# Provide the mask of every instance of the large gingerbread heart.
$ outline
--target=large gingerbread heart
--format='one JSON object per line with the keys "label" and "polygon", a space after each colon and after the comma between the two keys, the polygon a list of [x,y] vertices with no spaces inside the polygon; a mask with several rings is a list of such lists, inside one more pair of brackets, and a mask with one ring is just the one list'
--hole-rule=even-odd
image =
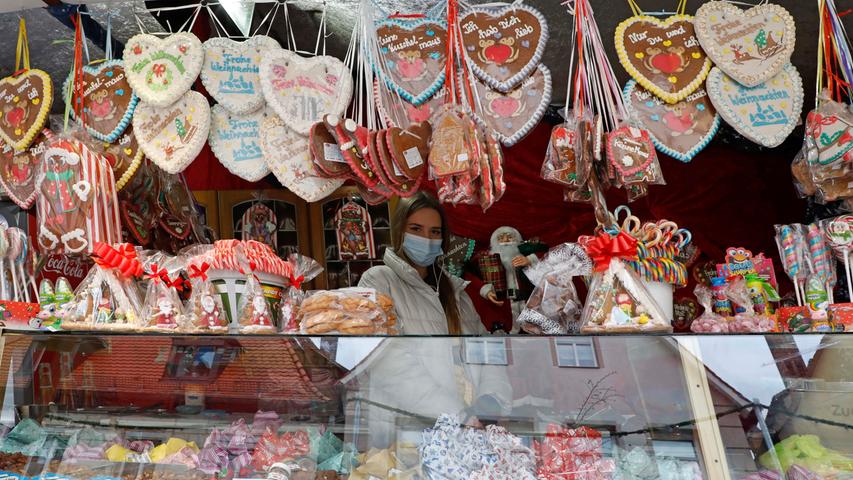
{"label": "large gingerbread heart", "polygon": [[806,135],[817,151],[817,157],[808,161],[812,163],[817,163],[821,165],[829,165],[847,157],[847,153],[853,148],[853,116],[846,105],[827,99],[822,99],[818,109],[812,111],[807,115],[805,130]]}
{"label": "large gingerbread heart", "polygon": [[0,138],[7,144],[16,150],[24,150],[31,144],[47,122],[53,99],[52,83],[49,75],[42,70],[30,69],[16,76],[5,77],[0,82]]}
{"label": "large gingerbread heart", "polygon": [[629,18],[618,25],[615,34],[615,45],[620,62],[632,77],[643,87],[668,103],[675,103],[687,97],[701,86],[711,68],[711,62],[706,56],[694,34],[693,17],[686,15],[675,15],[663,20],[648,16],[642,15]]}
{"label": "large gingerbread heart", "polygon": [[145,155],[164,171],[173,174],[181,173],[196,157],[203,147],[208,137],[210,122],[210,108],[205,96],[195,91],[187,91],[179,100],[164,108],[155,106],[142,102],[138,105],[133,120],[134,133]]}
{"label": "large gingerbread heart", "polygon": [[0,184],[9,197],[22,209],[27,209],[31,207],[37,196],[36,177],[42,159],[42,155],[54,137],[50,129],[43,129],[29,147],[23,151],[16,151],[7,144],[0,142]]}
{"label": "large gingerbread heart", "polygon": [[279,181],[288,189],[307,202],[315,202],[327,197],[344,184],[345,179],[330,179],[316,176],[311,158],[308,140],[289,129],[279,117],[272,115],[264,118],[261,129],[261,146],[269,168]]}
{"label": "large gingerbread heart", "polygon": [[429,154],[429,148],[432,131],[432,127],[428,121],[410,126],[404,130],[397,127],[388,128],[385,138],[388,150],[394,163],[406,178],[413,180],[420,178],[424,171]]}
{"label": "large gingerbread heart", "polygon": [[111,162],[114,176],[116,180],[116,188],[118,192],[125,187],[130,180],[136,173],[144,157],[144,154],[138,143],[134,134],[132,125],[129,125],[114,143],[103,143],[100,149]]}
{"label": "large gingerbread heart", "polygon": [[745,87],[730,77],[717,67],[713,68],[707,79],[706,86],[710,98],[717,111],[724,120],[749,140],[764,146],[772,148],[781,144],[799,123],[803,100],[802,80],[795,67],[789,63],[780,73],[768,80],[751,88]]}
{"label": "large gingerbread heart", "polygon": [[419,105],[414,105],[406,101],[402,101],[381,86],[378,80],[374,80],[374,100],[378,112],[388,126],[405,126],[430,120],[438,109],[445,104],[446,91],[445,87],[440,89],[428,99]]}
{"label": "large gingerbread heart", "polygon": [[[83,66],[82,95],[82,118],[78,117],[76,109],[72,108],[70,112],[72,117],[83,125],[89,133],[96,139],[108,142],[114,142],[124,131],[130,123],[139,98],[134,94],[127,80],[122,62],[118,60],[111,60],[97,64]],[[71,75],[65,80],[64,89],[66,94],[72,86],[73,77]]]}
{"label": "large gingerbread heart", "polygon": [[713,63],[734,80],[748,87],[756,86],[776,76],[789,62],[795,47],[795,21],[785,8],[778,5],[763,3],[744,11],[730,2],[722,1],[711,1],[702,5],[697,11],[694,20],[696,35],[702,47]]}
{"label": "large gingerbread heart", "polygon": [[510,146],[516,143],[538,124],[549,104],[552,92],[550,71],[544,65],[540,65],[532,74],[514,89],[504,93],[494,90],[476,79],[476,92],[481,108],[474,112],[473,117],[481,125],[494,131],[503,145]]}
{"label": "large gingerbread heart", "polygon": [[459,20],[462,43],[472,71],[493,89],[503,92],[508,92],[514,89],[535,70],[543,54],[548,37],[548,27],[544,17],[536,10],[526,5],[514,3],[501,9],[471,8]]}
{"label": "large gingerbread heart", "polygon": [[163,39],[147,34],[138,34],[128,40],[124,52],[124,65],[127,79],[137,96],[144,102],[154,106],[165,107],[179,100],[183,94],[189,90],[199,74],[204,60],[204,51],[200,41],[195,35],[181,31]]}
{"label": "large gingerbread heart", "polygon": [[289,127],[301,135],[308,135],[312,125],[328,114],[342,116],[348,105],[352,96],[353,82],[349,69],[339,60],[330,56],[321,56],[305,58],[286,50],[280,49],[266,52],[260,67],[261,83],[264,96],[267,102],[285,123]]}
{"label": "large gingerbread heart", "polygon": [[204,42],[203,46],[205,53],[204,63],[200,75],[204,87],[216,101],[234,114],[245,114],[253,112],[262,107],[265,102],[261,88],[259,70],[261,61],[266,52],[280,48],[279,43],[271,37],[259,35],[242,42],[238,42],[227,38],[213,38]]}
{"label": "large gingerbread heart", "polygon": [[209,144],[214,154],[225,167],[233,174],[248,181],[253,182],[260,180],[270,172],[261,149],[261,125],[264,118],[276,115],[266,107],[245,115],[234,114],[221,105],[217,104],[211,110],[211,126],[209,136]]}
{"label": "large gingerbread heart", "polygon": [[373,65],[380,78],[404,100],[416,106],[428,100],[441,88],[445,80],[446,47],[445,40],[447,35],[446,24],[443,20],[422,18],[413,20],[387,19],[375,26],[380,56]]}
{"label": "large gingerbread heart", "polygon": [[658,151],[684,162],[688,162],[709,143],[718,130],[720,119],[705,91],[701,88],[683,100],[675,104],[667,104],[632,80],[627,83],[623,91],[626,108],[630,118],[637,119],[643,128],[648,131]]}

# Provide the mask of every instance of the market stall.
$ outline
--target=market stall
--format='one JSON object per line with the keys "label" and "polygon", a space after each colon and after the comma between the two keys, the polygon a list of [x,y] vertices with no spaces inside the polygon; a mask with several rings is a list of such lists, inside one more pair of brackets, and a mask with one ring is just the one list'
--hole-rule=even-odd
{"label": "market stall", "polygon": [[837,479],[853,475],[849,368],[853,322],[853,207],[851,189],[853,66],[843,7],[832,0],[746,4],[731,2],[518,2],[503,4],[375,2],[111,1],[85,4],[21,0],[0,6],[5,48],[0,50],[0,375],[5,375],[0,413],[0,479],[538,479]]}

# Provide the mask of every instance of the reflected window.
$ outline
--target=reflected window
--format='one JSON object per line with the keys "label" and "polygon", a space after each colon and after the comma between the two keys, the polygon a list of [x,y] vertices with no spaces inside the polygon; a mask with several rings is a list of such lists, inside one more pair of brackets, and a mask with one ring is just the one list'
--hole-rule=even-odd
{"label": "reflected window", "polygon": [[575,337],[565,338],[555,339],[555,350],[557,366],[564,367],[597,368],[598,365],[595,346],[592,338]]}
{"label": "reflected window", "polygon": [[508,357],[505,339],[478,339],[465,339],[465,362],[472,364],[504,365],[508,365]]}
{"label": "reflected window", "polygon": [[654,451],[656,457],[670,457],[682,460],[697,460],[697,453],[693,441],[659,440],[652,440],[652,444]]}

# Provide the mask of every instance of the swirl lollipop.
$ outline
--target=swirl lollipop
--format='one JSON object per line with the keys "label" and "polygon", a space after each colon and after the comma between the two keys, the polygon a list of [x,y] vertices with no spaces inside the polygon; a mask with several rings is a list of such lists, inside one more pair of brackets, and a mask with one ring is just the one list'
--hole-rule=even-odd
{"label": "swirl lollipop", "polygon": [[808,252],[812,272],[824,286],[827,290],[827,293],[832,303],[831,285],[834,285],[834,271],[833,259],[831,252],[824,239],[823,234],[817,224],[811,224],[807,226],[806,240],[807,238]]}
{"label": "swirl lollipop", "polygon": [[848,298],[853,299],[853,286],[851,280],[852,273],[850,267],[850,263],[849,259],[850,249],[853,248],[853,230],[851,230],[851,223],[853,223],[853,215],[843,215],[836,218],[822,221],[821,226],[825,233],[827,241],[838,259],[844,261],[845,272],[848,289]]}
{"label": "swirl lollipop", "polygon": [[776,225],[775,228],[777,233],[776,238],[777,246],[779,250],[781,262],[783,269],[793,283],[798,304],[803,306],[803,302],[799,282],[805,271],[803,267],[803,251],[797,246],[800,242],[798,238],[800,233],[794,226],[788,225]]}

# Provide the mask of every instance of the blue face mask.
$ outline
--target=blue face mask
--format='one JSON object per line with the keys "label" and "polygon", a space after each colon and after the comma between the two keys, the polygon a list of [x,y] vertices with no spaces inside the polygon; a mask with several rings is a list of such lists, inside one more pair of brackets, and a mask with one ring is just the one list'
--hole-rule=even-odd
{"label": "blue face mask", "polygon": [[441,246],[442,239],[430,239],[404,232],[404,236],[402,248],[409,259],[418,266],[425,267],[432,265],[439,256],[443,254]]}

